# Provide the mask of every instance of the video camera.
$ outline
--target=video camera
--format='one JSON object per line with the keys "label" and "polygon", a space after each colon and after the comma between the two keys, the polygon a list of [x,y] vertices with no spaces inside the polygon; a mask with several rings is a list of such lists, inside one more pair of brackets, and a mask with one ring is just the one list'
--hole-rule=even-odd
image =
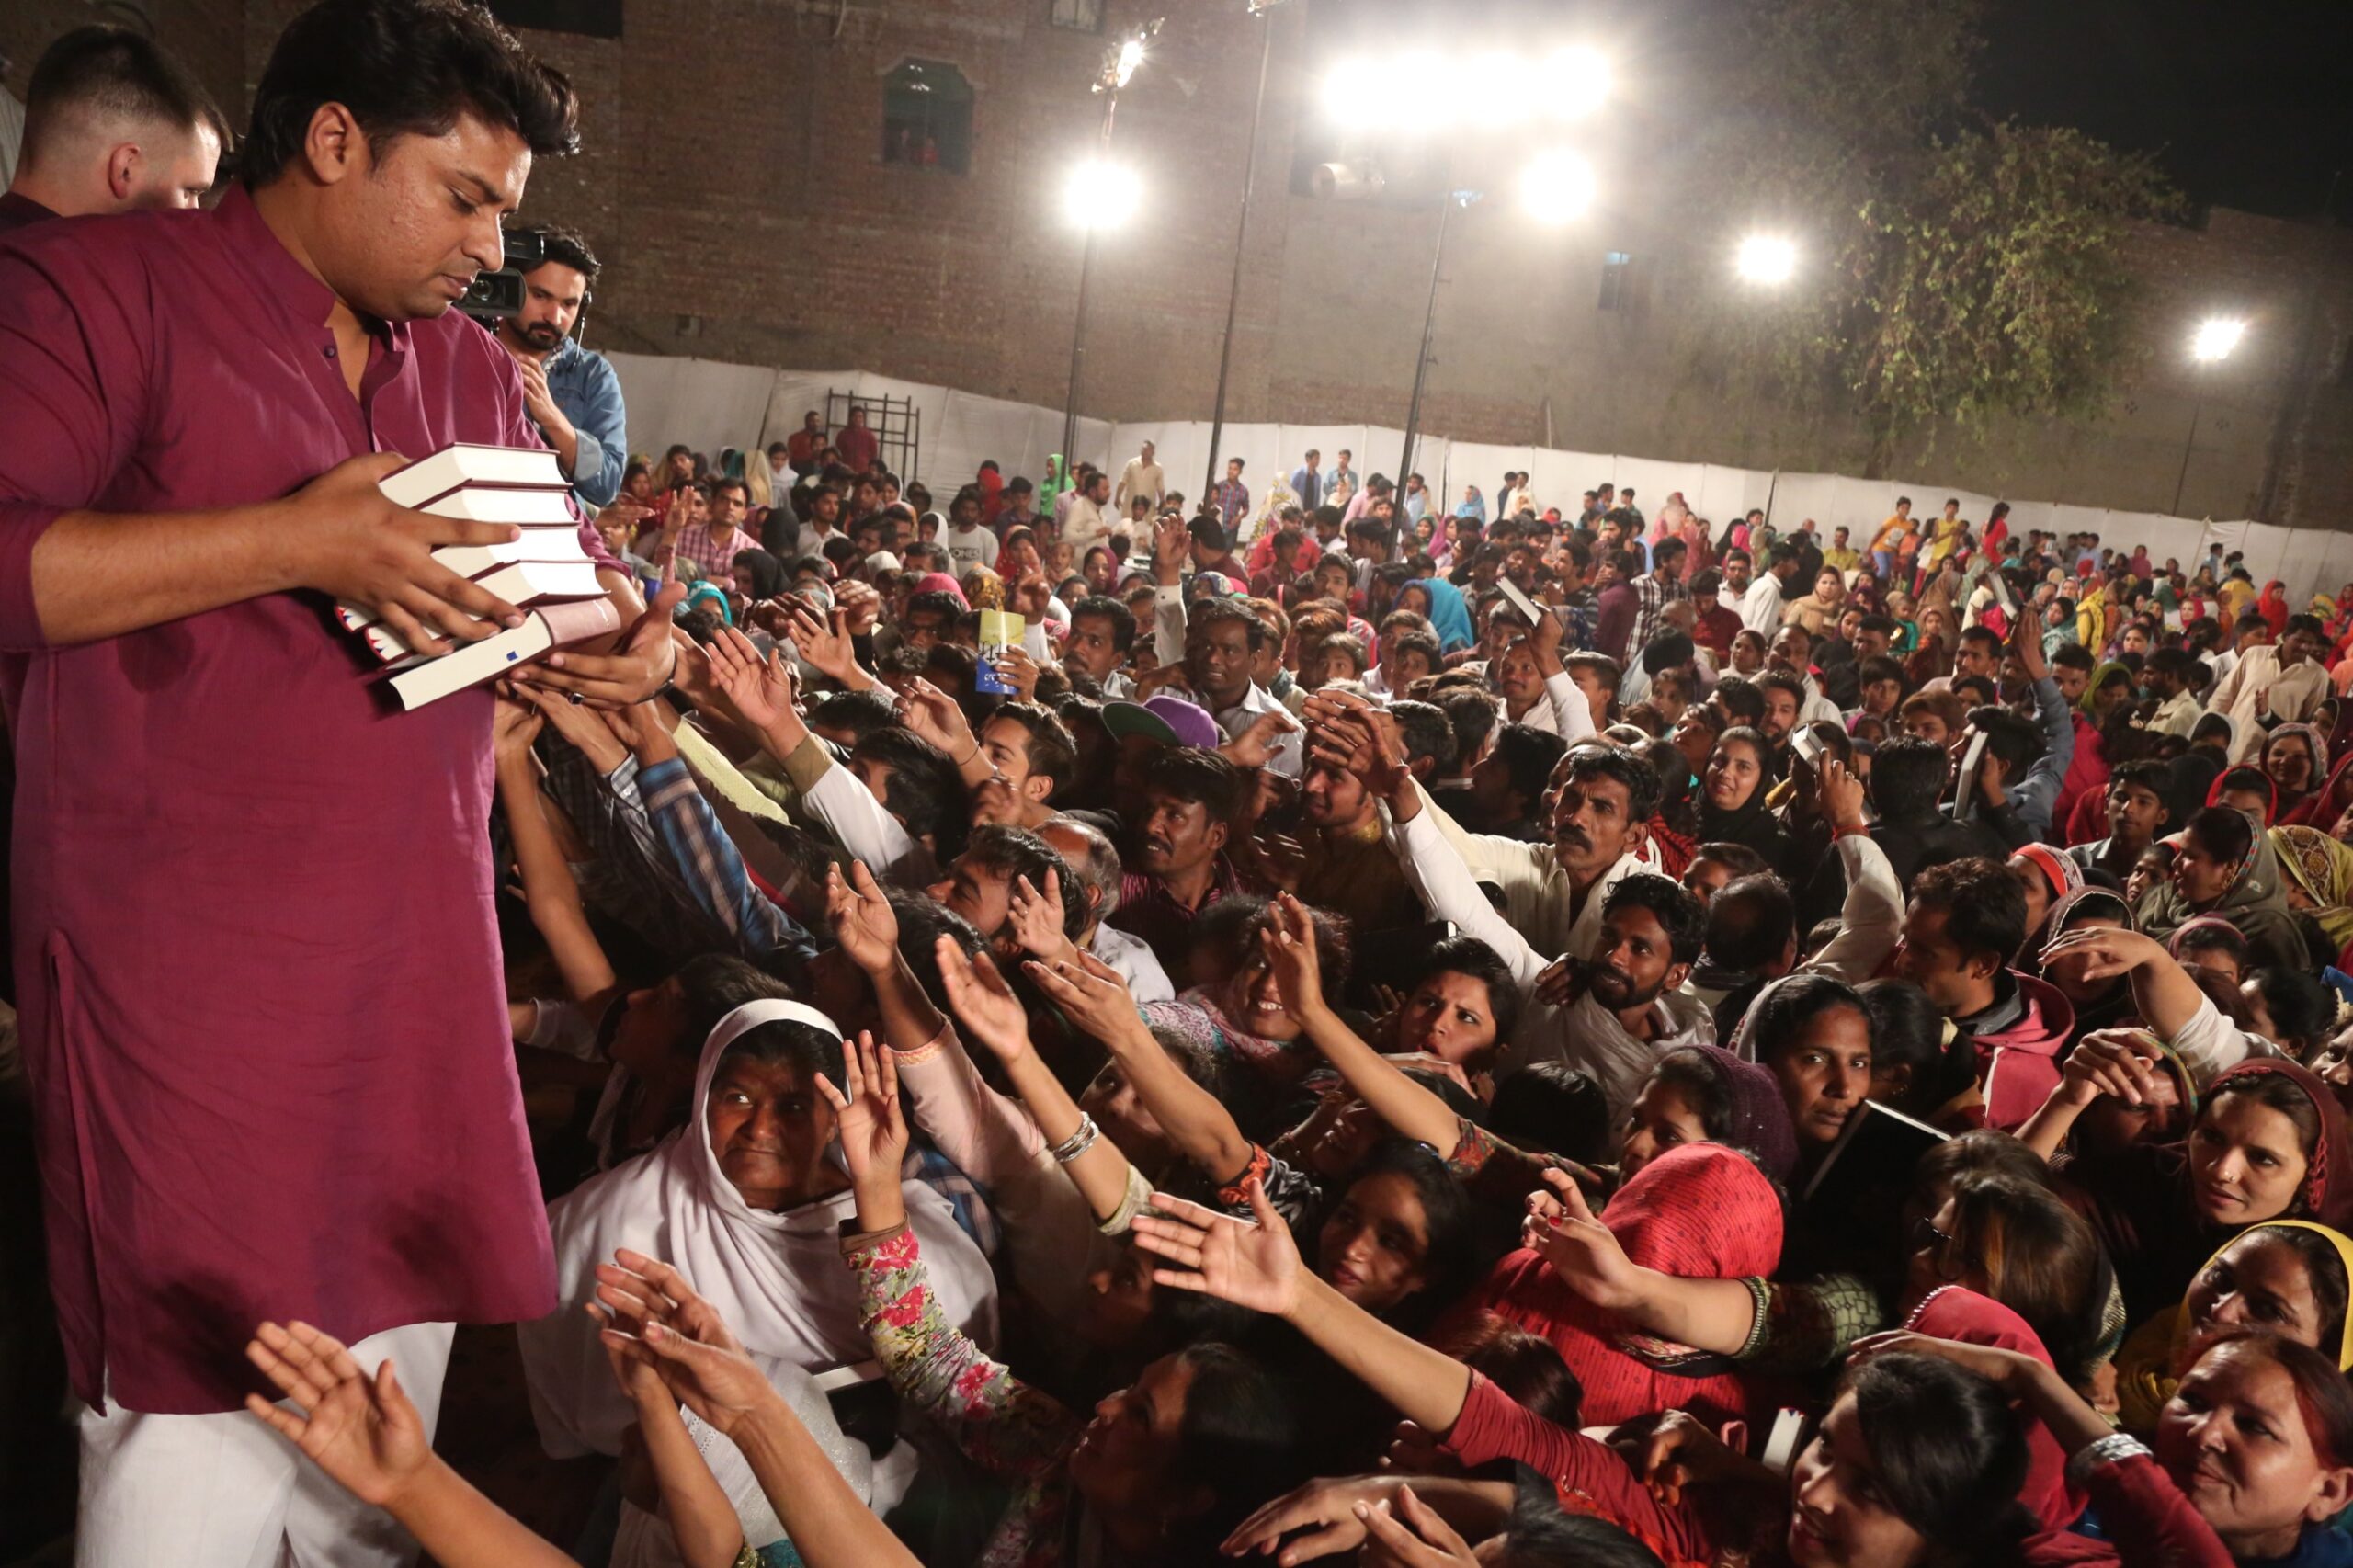
{"label": "video camera", "polygon": [[504,267],[477,276],[457,308],[484,324],[520,313],[525,300],[524,274],[540,267],[546,259],[545,234],[535,228],[518,228],[504,233]]}

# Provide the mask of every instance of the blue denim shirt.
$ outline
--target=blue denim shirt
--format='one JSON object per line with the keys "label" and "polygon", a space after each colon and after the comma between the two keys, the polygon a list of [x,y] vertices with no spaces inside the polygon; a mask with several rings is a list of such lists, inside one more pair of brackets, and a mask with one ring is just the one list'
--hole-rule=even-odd
{"label": "blue denim shirt", "polygon": [[617,497],[627,461],[624,396],[617,375],[606,358],[568,337],[550,356],[544,365],[550,393],[578,433],[578,452],[572,477],[574,492],[581,502],[602,508]]}

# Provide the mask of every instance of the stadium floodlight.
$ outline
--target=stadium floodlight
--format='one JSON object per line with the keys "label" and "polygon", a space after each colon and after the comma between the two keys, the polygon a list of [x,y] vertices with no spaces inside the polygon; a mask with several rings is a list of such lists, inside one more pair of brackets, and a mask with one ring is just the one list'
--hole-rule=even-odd
{"label": "stadium floodlight", "polygon": [[1740,278],[1751,283],[1771,285],[1786,282],[1796,271],[1798,254],[1795,243],[1784,237],[1764,234],[1751,234],[1742,241],[1736,253],[1735,270]]}
{"label": "stadium floodlight", "polygon": [[2245,333],[2247,324],[2242,320],[2227,318],[2212,318],[2200,324],[2193,335],[2190,349],[2191,358],[2200,363],[2212,363],[2225,358],[2234,350]]}
{"label": "stadium floodlight", "polygon": [[1521,203],[1530,216],[1546,224],[1558,225],[1567,223],[1588,211],[1597,195],[1597,182],[1589,163],[1574,152],[1555,151],[1540,154],[1525,166],[1520,178]]}
{"label": "stadium floodlight", "polygon": [[1073,168],[1065,187],[1065,210],[1074,226],[1085,229],[1116,229],[1125,224],[1141,206],[1142,184],[1132,169],[1103,158],[1091,158]]}

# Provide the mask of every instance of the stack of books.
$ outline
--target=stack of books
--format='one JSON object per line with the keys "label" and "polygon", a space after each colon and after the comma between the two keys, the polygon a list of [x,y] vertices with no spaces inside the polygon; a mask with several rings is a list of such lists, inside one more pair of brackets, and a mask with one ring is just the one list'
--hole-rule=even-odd
{"label": "stack of books", "polygon": [[379,488],[398,506],[438,516],[518,527],[520,536],[506,544],[443,547],[433,551],[435,561],[529,614],[522,625],[439,655],[422,655],[363,606],[338,605],[338,619],[392,670],[388,683],[404,709],[412,710],[475,686],[557,649],[620,630],[620,617],[597,579],[596,563],[579,545],[578,521],[568,503],[569,485],[552,451],[457,443],[389,474]]}

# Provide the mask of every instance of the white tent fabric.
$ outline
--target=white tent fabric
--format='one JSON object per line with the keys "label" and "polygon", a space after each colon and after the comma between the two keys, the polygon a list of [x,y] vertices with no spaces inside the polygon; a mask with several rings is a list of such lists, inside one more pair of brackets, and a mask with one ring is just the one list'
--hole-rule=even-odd
{"label": "white tent fabric", "polygon": [[[854,370],[783,370],[674,357],[611,354],[627,398],[632,449],[653,454],[677,441],[710,453],[730,445],[750,449],[798,430],[806,410],[825,411],[828,392],[909,399],[920,417],[918,477],[942,499],[992,457],[1006,474],[1040,478],[1063,437],[1063,412]],[[1824,536],[1843,525],[1860,549],[1903,494],[1913,497],[1915,517],[1935,517],[1949,496],[1961,500],[1961,515],[1981,525],[1996,497],[1920,478],[1887,482],[1835,474],[1741,469],[1693,461],[1459,441],[1427,431],[1418,436],[1415,462],[1449,514],[1475,484],[1493,514],[1503,472],[1526,470],[1540,504],[1569,509],[1584,490],[1604,481],[1636,490],[1638,505],[1652,518],[1677,490],[1721,531],[1749,508],[1760,506],[1784,533],[1812,517]],[[2244,552],[2256,582],[2281,578],[2292,601],[2353,579],[2353,532],[2284,528],[2248,520],[2211,521],[2009,497],[2011,532],[2097,532],[2104,545],[2194,563],[2212,540]],[[1255,511],[1272,483],[1285,482],[1311,446],[1321,450],[1325,473],[1344,448],[1360,478],[1393,473],[1404,441],[1401,429],[1358,425],[1229,424],[1221,435],[1221,458],[1242,457]],[[1074,457],[1119,472],[1149,438],[1170,487],[1198,500],[1209,453],[1208,420],[1112,422],[1081,418]]]}

